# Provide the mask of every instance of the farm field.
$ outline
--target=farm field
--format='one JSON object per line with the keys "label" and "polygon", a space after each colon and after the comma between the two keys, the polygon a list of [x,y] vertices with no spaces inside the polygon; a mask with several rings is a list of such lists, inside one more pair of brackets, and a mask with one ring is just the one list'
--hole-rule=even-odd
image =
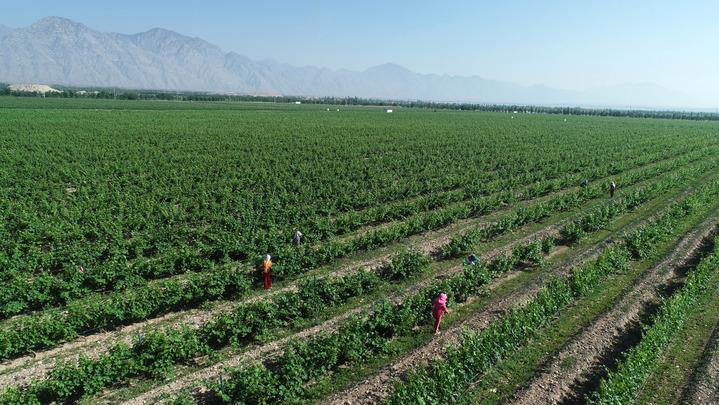
{"label": "farm field", "polygon": [[[0,97],[0,404],[302,403],[335,404],[394,403],[544,403],[641,404],[719,403],[719,122],[398,108],[390,115],[381,107],[267,103],[179,102]],[[441,291],[447,294],[449,312],[434,335],[431,302]],[[261,264],[266,253],[272,255],[272,290],[263,290]],[[299,247],[292,242],[295,229],[304,234]],[[480,257],[477,265],[466,264],[470,252]],[[608,196],[611,181],[618,185],[616,196]]]}

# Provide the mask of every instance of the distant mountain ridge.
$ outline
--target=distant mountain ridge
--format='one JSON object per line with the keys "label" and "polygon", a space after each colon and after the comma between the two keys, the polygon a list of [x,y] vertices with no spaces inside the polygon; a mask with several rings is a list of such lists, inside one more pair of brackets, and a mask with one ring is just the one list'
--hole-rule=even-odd
{"label": "distant mountain ridge", "polygon": [[415,73],[399,65],[384,64],[359,72],[308,66],[298,67],[273,61],[257,61],[233,52],[227,53],[209,42],[160,28],[132,35],[94,31],[82,24],[61,17],[47,17],[26,28],[10,29],[0,25],[0,81],[14,83],[37,83],[144,89],[185,90],[271,95],[328,96],[441,101],[541,104],[565,104],[680,105],[685,102],[682,95],[652,84],[604,87],[581,92],[556,89],[543,86],[522,86],[508,82],[488,80],[475,76],[468,77]]}

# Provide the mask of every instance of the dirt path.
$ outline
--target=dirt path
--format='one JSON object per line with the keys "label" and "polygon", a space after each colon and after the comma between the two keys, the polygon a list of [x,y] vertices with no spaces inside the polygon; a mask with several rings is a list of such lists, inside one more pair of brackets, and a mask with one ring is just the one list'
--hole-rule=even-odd
{"label": "dirt path", "polygon": [[718,320],[706,349],[702,357],[703,360],[699,367],[694,371],[691,382],[684,394],[681,403],[686,404],[706,404],[719,405],[719,320]]}
{"label": "dirt path", "polygon": [[605,354],[613,349],[631,325],[636,324],[647,305],[659,299],[659,287],[667,286],[671,278],[682,277],[674,271],[689,262],[715,230],[719,220],[714,212],[711,217],[688,233],[684,235],[668,256],[643,274],[641,279],[632,286],[630,291],[622,296],[610,311],[601,316],[581,332],[570,340],[557,356],[553,356],[549,365],[530,381],[528,386],[514,396],[512,403],[525,405],[542,404],[556,404],[564,402],[570,397],[581,401],[585,392],[577,392],[595,375],[603,369]]}

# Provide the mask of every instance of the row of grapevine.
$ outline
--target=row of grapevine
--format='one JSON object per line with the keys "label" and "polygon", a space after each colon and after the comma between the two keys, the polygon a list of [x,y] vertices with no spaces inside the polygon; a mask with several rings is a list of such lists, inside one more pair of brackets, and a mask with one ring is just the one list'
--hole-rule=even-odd
{"label": "row of grapevine", "polygon": [[[4,232],[13,237],[1,239],[0,260],[5,270],[1,275],[8,290],[0,295],[4,316],[63,303],[96,290],[118,289],[144,284],[145,280],[209,268],[213,263],[217,265],[254,260],[256,255],[272,252],[289,264],[295,251],[289,245],[290,227],[300,227],[312,243],[359,226],[471,197],[475,198],[496,188],[528,183],[525,195],[556,189],[555,174],[568,184],[581,178],[615,173],[625,167],[698,150],[708,142],[702,135],[678,141],[665,129],[648,139],[638,138],[628,148],[621,133],[600,140],[590,136],[579,146],[575,135],[551,132],[552,142],[547,143],[545,133],[520,134],[527,147],[508,136],[499,136],[491,143],[472,138],[470,143],[480,145],[479,152],[446,160],[425,152],[435,143],[444,148],[455,136],[441,140],[423,137],[405,144],[400,152],[393,145],[396,139],[352,139],[333,149],[344,157],[339,161],[327,158],[316,145],[306,145],[307,136],[276,142],[306,159],[288,170],[279,156],[269,156],[260,169],[253,170],[258,163],[239,162],[226,151],[237,148],[231,140],[218,136],[217,145],[206,145],[206,137],[221,129],[211,125],[189,140],[183,135],[171,138],[173,123],[156,128],[157,115],[131,114],[137,120],[128,124],[128,116],[105,116],[90,140],[68,112],[53,112],[36,123],[27,121],[28,111],[18,111],[7,118],[29,133],[52,119],[52,125],[63,129],[62,134],[38,134],[28,138],[10,125],[4,131],[20,140],[20,145],[9,144],[8,167],[16,167],[23,175],[6,185],[2,208]],[[412,123],[399,134],[442,130],[446,121],[423,128]],[[107,128],[112,126],[138,132],[138,138],[116,139]],[[142,182],[122,177],[107,186],[95,179],[129,174]],[[463,135],[477,132],[477,122],[461,122]],[[121,159],[112,166],[88,164],[109,156]],[[431,193],[455,190],[448,199],[433,200]],[[401,201],[419,196],[429,196],[414,207]],[[239,169],[248,171],[238,178],[223,176]],[[183,155],[176,150],[182,151],[199,150],[200,157]],[[357,222],[352,210],[368,208]],[[58,150],[49,159],[36,150]],[[592,147],[604,150],[602,160],[590,151]],[[508,155],[499,144],[510,143],[513,153]],[[382,206],[391,201],[400,202],[387,212]],[[207,123],[206,117],[189,114],[188,118]],[[78,153],[89,155],[79,164],[73,156]],[[256,137],[266,140],[252,128],[249,143]],[[202,183],[214,175],[218,176],[217,184]],[[492,131],[495,127],[493,122],[479,124]],[[82,264],[87,271],[80,275],[76,269]],[[320,263],[310,258],[300,264]],[[80,147],[89,142],[94,146],[86,150]],[[335,256],[323,255],[325,264]],[[404,181],[397,181],[397,173],[402,173]],[[365,185],[362,174],[372,180]],[[210,167],[201,159],[209,157]],[[26,158],[24,147],[32,152]],[[124,192],[135,197],[126,200]],[[62,135],[62,146],[55,141]],[[272,181],[264,184],[271,172]]]}
{"label": "row of grapevine", "polygon": [[[226,268],[218,268],[199,273],[191,273],[183,280],[168,280],[121,292],[74,301],[64,308],[48,310],[27,316],[16,317],[0,326],[0,357],[14,357],[37,349],[53,347],[62,342],[74,339],[81,334],[95,330],[138,321],[177,309],[197,306],[204,302],[222,297],[241,296],[248,292],[251,279],[246,273]],[[522,209],[507,215],[490,227],[482,228],[485,236],[496,236],[531,222],[539,220],[551,214],[579,206],[583,202],[603,192],[600,186],[585,190],[579,190],[564,196],[558,196],[545,203],[541,203],[534,209]],[[645,200],[684,179],[689,179],[697,173],[702,173],[712,162],[707,161],[692,168],[686,168],[677,173],[671,172],[652,185],[645,186],[643,196]],[[653,175],[654,171],[634,173],[635,178],[628,178],[626,182],[637,182]]]}
{"label": "row of grapevine", "polygon": [[[604,191],[601,187],[590,187],[581,198],[574,194],[570,194],[563,197],[554,198],[530,208],[518,210],[515,219],[505,217],[488,227],[479,227],[454,236],[449,243],[441,247],[439,251],[440,256],[445,258],[456,257],[469,251],[478,241],[492,237],[502,233],[515,222],[524,223],[535,221],[541,218],[550,212],[563,211],[580,205],[588,199],[601,196]],[[668,182],[663,183],[666,188],[674,183],[683,181],[690,178],[693,174],[702,173],[704,169],[694,170],[686,167],[679,176]],[[630,185],[643,180],[641,176],[633,177],[629,174],[627,177],[619,176],[625,189]],[[568,227],[563,231],[566,237],[571,237],[572,228]],[[579,228],[586,227],[578,222],[571,226]],[[605,210],[608,208],[600,208],[597,210]],[[581,221],[588,221],[587,218]]]}
{"label": "row of grapevine", "polygon": [[[136,286],[144,284],[147,279],[176,274],[178,269],[193,272],[215,267],[212,261],[195,261],[190,265],[183,251],[163,256],[171,260],[181,260],[185,265],[179,266],[162,264],[155,260],[138,262],[133,267],[109,272],[94,268],[86,274],[81,274],[74,270],[56,274],[45,273],[29,278],[23,273],[4,272],[5,283],[0,289],[0,316],[7,316],[45,307],[62,305],[73,299],[85,296],[95,290],[105,290],[110,287],[117,288],[128,287],[127,280],[132,279],[131,285]],[[284,264],[277,269],[292,267],[313,268],[358,249],[371,248],[379,241],[384,244],[388,240],[385,235],[394,233],[385,230],[378,235],[362,236],[345,241],[331,241],[318,248],[312,249],[280,248],[272,254]],[[454,208],[447,207],[439,210],[456,214],[440,222],[440,226],[452,221],[456,218],[485,214],[497,209],[504,204],[511,204],[534,197],[549,190],[557,190],[575,184],[575,180],[559,182],[551,180],[545,180],[514,192],[505,191],[473,198]],[[402,232],[400,237],[426,230],[427,226],[424,222],[417,227],[411,227]],[[216,241],[215,250],[226,245],[221,241]],[[158,266],[169,270],[158,272]],[[423,217],[429,217],[433,212],[429,212]],[[231,256],[228,252],[222,256]]]}
{"label": "row of grapevine", "polygon": [[[324,220],[327,216],[335,214],[331,211],[326,209],[331,196],[335,205],[344,206],[345,211],[361,210],[364,205],[373,206],[389,201],[401,200],[418,195],[424,195],[445,190],[450,190],[460,187],[469,187],[465,193],[472,194],[472,190],[481,190],[493,187],[496,182],[487,178],[487,173],[499,171],[509,179],[517,177],[526,181],[532,179],[531,173],[544,172],[550,179],[553,173],[575,173],[579,167],[591,168],[585,169],[590,177],[594,166],[602,167],[593,157],[565,139],[560,142],[566,146],[566,151],[574,154],[574,158],[558,167],[554,163],[558,157],[557,151],[543,144],[542,149],[546,151],[545,158],[522,159],[516,160],[508,157],[485,159],[498,150],[498,146],[488,145],[489,151],[467,160],[467,165],[460,172],[456,169],[451,170],[452,175],[442,175],[421,166],[422,162],[411,159],[403,159],[400,167],[395,163],[388,162],[394,173],[401,168],[409,168],[411,173],[416,173],[416,181],[399,182],[393,181],[375,182],[374,177],[382,175],[374,167],[375,160],[372,156],[369,162],[362,163],[370,166],[373,180],[368,187],[347,188],[347,180],[356,181],[360,179],[355,178],[345,179],[332,176],[324,176],[322,187],[312,187],[320,184],[311,184],[306,188],[297,187],[297,182],[287,182],[273,181],[271,192],[262,193],[269,185],[264,184],[259,180],[240,179],[230,184],[230,192],[241,193],[244,205],[262,210],[258,213],[242,212],[243,216],[242,221],[258,221],[263,217],[275,223],[291,224],[305,229],[309,239],[320,240],[324,235],[322,230],[336,222]],[[103,262],[113,263],[107,260],[93,260],[104,256],[117,257],[124,251],[142,257],[146,255],[155,256],[152,252],[156,249],[166,250],[163,242],[166,238],[173,245],[183,239],[174,237],[170,232],[166,234],[163,226],[155,228],[155,232],[150,234],[148,229],[135,229],[139,226],[123,226],[122,229],[132,230],[130,246],[122,240],[102,241],[103,234],[115,232],[113,224],[104,224],[100,227],[96,227],[91,230],[86,230],[80,239],[88,246],[81,246],[78,242],[72,243],[74,250],[70,253],[69,246],[63,245],[63,250],[56,253],[75,259],[82,259],[88,267],[100,268]],[[12,242],[18,245],[23,242],[42,243],[30,249],[22,249],[25,259],[24,270],[36,260],[38,267],[49,270],[62,266],[61,257],[55,257],[55,241],[59,238],[63,238],[63,242],[73,242],[60,232],[65,231],[79,231],[75,229],[69,229],[58,232],[51,231],[44,235],[37,235],[37,230],[33,228],[42,224],[32,224],[23,216],[32,214],[21,210],[12,210],[18,214],[7,219],[8,231],[18,238]],[[246,240],[238,243],[230,239],[231,251],[235,256],[250,256],[257,252],[267,251],[275,245],[274,240],[278,238],[273,229],[268,229],[267,235],[252,235],[252,238],[266,238],[255,240]],[[156,210],[158,215],[175,223],[180,222],[194,223],[198,221],[197,216],[201,214],[204,220],[206,207],[188,207],[193,212],[183,212],[172,207],[162,205],[148,213],[147,206],[136,207],[145,215],[154,215]],[[84,196],[85,187],[90,188],[80,182],[71,182],[76,190],[72,195],[72,205],[103,204],[107,198],[109,204],[118,195],[96,195],[86,201],[77,201],[80,196]],[[617,163],[613,166],[621,167],[623,162],[631,156],[626,150],[618,145],[608,144],[605,148],[608,157]],[[311,170],[316,170],[315,163],[326,163],[310,161],[296,169],[301,175],[310,177]],[[222,193],[221,197],[228,197],[229,202],[237,199],[232,195],[223,195],[229,187],[225,186],[216,191],[206,188],[196,191],[208,194]],[[642,155],[651,147],[649,142],[643,141],[634,145],[637,155]],[[217,243],[207,243],[200,247],[208,249],[201,256],[212,256]],[[439,165],[446,166],[448,162],[438,161],[437,157],[429,157],[430,161],[424,161],[425,166],[431,163],[435,168]],[[363,170],[355,170],[354,163],[344,163],[354,165],[345,172],[348,177],[355,173],[366,173],[367,169]],[[267,174],[261,170],[247,171],[247,176],[262,176]],[[115,152],[122,158],[132,158],[127,151],[110,149]],[[184,163],[201,165],[196,162],[181,155],[176,158]],[[226,221],[225,225],[232,225],[233,216],[216,217],[216,219]],[[315,153],[314,149],[306,147],[298,149],[300,154]],[[79,136],[63,139],[70,144],[84,139]],[[357,145],[362,151],[349,150],[348,153],[365,153],[366,145]],[[251,187],[256,193],[245,195],[243,186]],[[678,149],[689,151],[688,145],[675,145],[674,151]],[[128,141],[123,146],[131,150],[138,146]],[[105,218],[83,218],[90,223],[94,223]],[[138,131],[152,132],[153,127],[139,127]],[[159,193],[161,184],[155,184],[152,193]],[[161,150],[173,159],[176,154],[168,150]],[[192,233],[183,236],[209,237],[212,235],[200,235]],[[226,237],[211,238],[213,242],[222,242]],[[102,137],[106,135],[105,131],[99,131],[93,135]],[[388,163],[382,156],[376,160],[384,165]],[[68,168],[60,167],[61,173],[67,176]],[[245,227],[255,229],[254,224],[244,223]],[[88,252],[89,247],[97,244],[97,249]],[[57,209],[73,209],[62,204]],[[67,118],[56,121],[61,124],[66,124]],[[158,169],[167,168],[167,163],[163,162]],[[258,245],[250,250],[240,246],[245,244],[249,247]],[[138,221],[142,218],[134,215],[130,219]],[[518,152],[513,156],[519,159],[523,155]],[[25,239],[32,235],[41,236],[34,239]],[[59,163],[52,160],[43,166]],[[168,182],[176,182],[180,179],[169,178]],[[656,147],[651,151],[660,151],[665,149]],[[213,168],[209,173],[214,173],[221,169]],[[146,232],[148,237],[142,242],[142,237]],[[662,142],[670,142],[668,138],[662,138]],[[255,196],[265,199],[261,201],[255,200]],[[276,163],[275,158],[271,158],[269,163]],[[287,235],[282,242],[288,244]],[[241,235],[244,240],[251,235]],[[37,251],[41,245],[47,248]],[[285,235],[289,232],[285,224]],[[182,184],[173,184],[173,186],[185,186]],[[182,201],[181,207],[184,207],[186,201]],[[280,175],[275,167],[275,175]],[[268,197],[277,201],[267,201]],[[178,251],[181,246],[174,246]],[[226,211],[224,203],[221,208]],[[56,201],[48,201],[54,205]],[[111,147],[115,145],[108,141]],[[357,194],[367,194],[364,197]],[[218,155],[223,158],[226,154]],[[25,194],[30,190],[24,189]],[[144,149],[141,153],[148,153]],[[75,214],[73,211],[66,214]],[[337,167],[336,162],[331,163]]]}

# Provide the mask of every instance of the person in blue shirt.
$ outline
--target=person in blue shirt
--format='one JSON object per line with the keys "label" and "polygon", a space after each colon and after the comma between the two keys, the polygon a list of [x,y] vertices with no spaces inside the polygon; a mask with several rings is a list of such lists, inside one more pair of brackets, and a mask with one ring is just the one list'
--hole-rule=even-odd
{"label": "person in blue shirt", "polygon": [[467,258],[467,260],[468,264],[473,265],[473,266],[478,264],[479,260],[477,256],[473,253],[471,253]]}

